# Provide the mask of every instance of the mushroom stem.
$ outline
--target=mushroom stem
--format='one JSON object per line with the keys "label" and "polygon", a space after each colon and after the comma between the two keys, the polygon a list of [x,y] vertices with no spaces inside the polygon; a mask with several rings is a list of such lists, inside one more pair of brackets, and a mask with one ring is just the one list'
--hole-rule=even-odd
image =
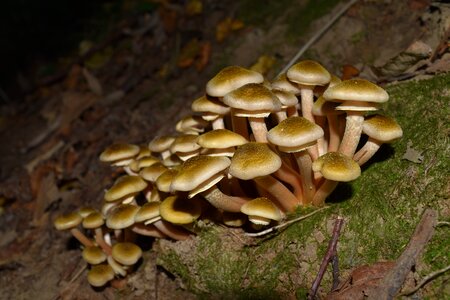
{"label": "mushroom stem", "polygon": [[328,123],[329,129],[329,138],[328,151],[326,152],[334,152],[338,151],[340,141],[339,126],[339,122],[338,115],[332,114],[327,116]]}
{"label": "mushroom stem", "polygon": [[246,203],[249,199],[243,197],[235,196],[230,196],[223,193],[215,185],[210,188],[200,193],[209,203],[215,207],[223,210],[229,212],[239,212],[242,205]]}
{"label": "mushroom stem", "polygon": [[348,111],[347,113],[345,130],[343,138],[338,151],[352,158],[354,154],[359,142],[362,130],[362,126],[364,121],[364,117],[360,111]]}
{"label": "mushroom stem", "polygon": [[95,228],[95,240],[97,244],[107,255],[111,255],[111,246],[106,243],[103,237],[103,231],[101,227],[97,227],[99,228]]}
{"label": "mushroom stem", "polygon": [[70,231],[73,236],[74,237],[82,244],[86,247],[90,247],[94,246],[94,243],[88,238],[77,228],[74,228],[70,229]]}
{"label": "mushroom stem", "polygon": [[277,206],[281,206],[284,211],[294,211],[295,209],[300,203],[296,197],[280,182],[268,174],[267,176],[263,176],[254,178],[255,183],[263,189],[269,192],[273,196],[275,197],[274,201],[278,202]]}
{"label": "mushroom stem", "polygon": [[163,220],[159,220],[151,224],[153,224],[153,225],[159,230],[164,234],[171,238],[175,240],[185,240],[189,238],[190,234],[186,231],[185,230],[175,226],[170,223]]}
{"label": "mushroom stem", "polygon": [[[326,153],[327,151],[327,143],[325,140],[325,136],[322,136],[317,140],[318,156],[320,156]],[[322,116],[317,116],[315,118],[317,119],[317,123],[325,132],[326,126],[326,118]]]}
{"label": "mushroom stem", "polygon": [[[312,113],[312,109],[314,102],[314,97],[313,90],[314,86],[300,85],[301,91],[301,104],[302,116],[313,123],[316,124],[314,117]],[[315,160],[319,155],[318,154],[318,146],[316,145],[313,147],[311,147],[310,152],[312,154],[312,158]]]}
{"label": "mushroom stem", "polygon": [[255,139],[256,142],[267,143],[267,129],[264,118],[248,117],[251,128],[254,135]]}
{"label": "mushroom stem", "polygon": [[219,116],[219,117],[212,121],[212,128],[213,130],[220,129],[225,129],[225,125],[224,122],[223,117]]}
{"label": "mushroom stem", "polygon": [[353,158],[360,166],[367,162],[378,150],[381,146],[381,142],[378,141],[370,137],[369,138],[365,145],[359,150],[354,154]]}
{"label": "mushroom stem", "polygon": [[154,226],[150,225],[136,224],[134,224],[132,228],[132,231],[138,234],[145,236],[147,236],[159,238],[167,238],[167,235],[163,233]]}
{"label": "mushroom stem", "polygon": [[114,260],[112,256],[108,256],[107,259],[108,264],[109,264],[114,271],[115,274],[118,274],[125,277],[127,275],[127,271],[125,270],[123,266],[122,266],[117,262]]}
{"label": "mushroom stem", "polygon": [[303,204],[303,192],[302,183],[303,181],[301,176],[294,170],[283,160],[282,159],[282,164],[280,168],[275,172],[273,174],[274,176],[283,181],[287,183],[292,186],[293,192],[293,193],[299,202]]}
{"label": "mushroom stem", "polygon": [[282,122],[283,120],[287,119],[287,114],[285,110],[283,110],[281,111],[275,112],[276,119],[278,123]]}
{"label": "mushroom stem", "polygon": [[320,187],[315,194],[312,202],[314,206],[319,207],[323,206],[325,204],[325,200],[333,191],[336,187],[339,181],[335,181],[326,179]]}
{"label": "mushroom stem", "polygon": [[289,106],[288,108],[287,106],[286,113],[288,117],[296,116],[300,115],[298,113],[297,107],[295,106]]}
{"label": "mushroom stem", "polygon": [[299,152],[295,152],[294,155],[297,161],[300,173],[302,179],[303,199],[303,205],[307,205],[311,204],[314,195],[316,191],[315,184],[314,186],[312,167],[312,161],[309,153],[305,150]]}

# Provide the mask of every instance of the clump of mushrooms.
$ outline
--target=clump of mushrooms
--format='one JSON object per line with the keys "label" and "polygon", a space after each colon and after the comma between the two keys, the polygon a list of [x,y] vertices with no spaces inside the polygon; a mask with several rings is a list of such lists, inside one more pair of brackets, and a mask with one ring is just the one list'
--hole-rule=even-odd
{"label": "clump of mushrooms", "polygon": [[[223,69],[207,83],[204,95],[192,102],[193,115],[183,117],[176,124],[177,134],[172,136],[157,136],[145,146],[126,144],[113,144],[100,154],[100,160],[123,170],[122,174],[106,192],[99,211],[87,207],[55,219],[55,227],[59,230],[69,229],[82,244],[84,260],[91,265],[87,280],[94,286],[103,286],[116,277],[123,277],[133,270],[132,266],[141,258],[142,251],[135,243],[137,235],[178,240],[188,239],[195,234],[195,224],[203,219],[222,223],[228,226],[254,230],[282,220],[289,213],[301,206],[322,206],[340,181],[353,181],[361,174],[360,166],[368,162],[383,143],[390,143],[402,137],[401,127],[390,117],[379,115],[365,116],[369,112],[377,111],[379,103],[387,102],[389,96],[380,86],[363,79],[353,79],[341,81],[317,62],[306,60],[297,63],[273,82],[268,82],[257,72],[234,66]],[[367,135],[367,142],[359,146],[361,135]],[[85,233],[76,227],[82,223]]]}

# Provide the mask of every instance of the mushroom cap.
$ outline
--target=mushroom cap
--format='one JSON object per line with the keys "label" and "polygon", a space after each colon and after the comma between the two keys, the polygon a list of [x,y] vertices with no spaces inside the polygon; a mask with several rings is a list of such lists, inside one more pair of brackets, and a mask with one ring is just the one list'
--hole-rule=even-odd
{"label": "mushroom cap", "polygon": [[287,92],[292,93],[296,95],[299,95],[301,91],[299,87],[295,84],[294,84],[290,81],[288,79],[285,73],[283,73],[274,80],[271,84],[272,91],[273,90],[278,90]]}
{"label": "mushroom cap", "polygon": [[112,268],[107,264],[102,264],[100,265],[96,265],[91,268],[88,273],[87,277],[88,281],[92,286],[99,287],[103,286],[113,279],[115,274]]}
{"label": "mushroom cap", "polygon": [[279,100],[268,88],[261,84],[250,83],[242,86],[239,88],[230,92],[223,97],[223,102],[234,109],[235,116],[246,117],[264,117],[268,116],[272,112],[281,110],[281,103]]}
{"label": "mushroom cap", "polygon": [[73,228],[79,225],[82,221],[82,217],[76,212],[72,212],[67,214],[59,216],[55,219],[54,224],[55,228],[58,230],[64,230]]}
{"label": "mushroom cap", "polygon": [[317,62],[310,60],[306,60],[298,62],[289,68],[286,74],[289,81],[304,85],[316,86],[317,85],[325,85],[329,83],[331,78],[330,74],[322,65]]}
{"label": "mushroom cap", "polygon": [[141,159],[145,157],[151,156],[151,152],[147,145],[141,145],[139,146],[140,150],[139,153],[136,157],[135,159],[137,160]]}
{"label": "mushroom cap", "polygon": [[288,107],[297,105],[299,102],[297,97],[291,92],[279,90],[272,90],[272,91],[277,98],[278,98],[282,105],[282,107]]}
{"label": "mushroom cap", "polygon": [[361,172],[360,166],[351,158],[341,153],[337,152],[328,152],[317,159],[312,165],[312,170],[315,172],[321,172],[324,178],[335,181],[346,182],[351,181],[355,179],[360,176]]}
{"label": "mushroom cap", "polygon": [[369,81],[364,79],[352,79],[343,81],[329,88],[324,92],[323,97],[328,101],[365,101],[369,102],[382,103],[388,101],[389,97],[387,93],[384,89]]}
{"label": "mushroom cap", "polygon": [[104,198],[107,202],[115,201],[139,192],[143,190],[147,187],[147,184],[141,177],[137,176],[125,175],[118,178],[114,184],[110,189],[106,191]]}
{"label": "mushroom cap", "polygon": [[230,66],[223,69],[218,73],[210,80],[208,82],[206,86],[206,93],[211,96],[216,97],[223,97],[228,93],[246,84],[251,83],[262,83],[264,80],[263,76],[260,73],[237,66]]}
{"label": "mushroom cap", "polygon": [[160,161],[159,159],[153,156],[146,156],[134,161],[130,165],[130,167],[133,171],[138,172],[142,169],[146,167],[148,167]]}
{"label": "mushroom cap", "polygon": [[128,266],[134,265],[142,256],[142,251],[140,247],[133,243],[127,242],[122,242],[115,244],[112,248],[112,255],[113,259],[120,263],[120,264]]}
{"label": "mushroom cap", "polygon": [[388,143],[398,139],[402,137],[403,133],[402,129],[398,123],[392,118],[385,116],[380,115],[372,115],[366,118],[363,123],[363,133],[367,134],[368,136],[381,142]]}
{"label": "mushroom cap", "polygon": [[107,257],[103,250],[97,246],[91,246],[89,247],[85,247],[82,252],[82,256],[84,260],[88,263],[92,265],[96,265],[101,263],[105,261]]}
{"label": "mushroom cap", "polygon": [[169,196],[162,201],[160,205],[160,212],[162,219],[163,219],[173,224],[191,224],[200,217],[202,210],[202,206],[198,199],[189,199],[183,198],[176,196]]}
{"label": "mushroom cap", "polygon": [[90,214],[94,212],[96,212],[96,210],[92,207],[85,206],[85,207],[80,208],[78,211],[78,212],[82,218],[84,218]]}
{"label": "mushroom cap", "polygon": [[267,144],[254,142],[249,142],[249,143],[239,146],[231,160],[231,164],[228,172],[233,176],[240,179],[247,180],[262,176],[268,175],[278,170],[281,166],[281,158],[269,148]]}
{"label": "mushroom cap", "polygon": [[139,173],[139,175],[145,180],[151,182],[156,182],[157,178],[168,169],[168,168],[161,163],[159,162],[158,162],[150,166],[146,167],[144,167]]}
{"label": "mushroom cap", "polygon": [[134,218],[140,207],[134,205],[128,204],[121,204],[109,210],[107,215],[106,222],[107,227],[111,229],[123,229],[129,227],[135,223]]}
{"label": "mushroom cap", "polygon": [[171,186],[171,191],[191,191],[189,197],[193,197],[197,193],[201,192],[212,186],[223,178],[225,170],[230,166],[230,160],[226,157],[201,155],[189,159],[183,163],[178,173],[173,180]]}
{"label": "mushroom cap", "polygon": [[189,134],[197,134],[201,132],[204,132],[205,128],[210,124],[200,116],[194,116],[190,115],[192,116],[187,116],[178,121],[175,128],[177,132]]}
{"label": "mushroom cap", "polygon": [[170,192],[171,190],[171,184],[173,180],[178,173],[178,170],[174,169],[168,169],[158,177],[156,181],[156,185],[159,191],[164,192]]}
{"label": "mushroom cap", "polygon": [[137,145],[121,143],[117,143],[109,146],[100,154],[100,160],[103,162],[112,162],[131,158],[139,154],[140,149]]}
{"label": "mushroom cap", "polygon": [[210,97],[206,95],[205,95],[195,100],[194,100],[191,106],[192,111],[196,112],[200,112],[209,114],[220,115],[225,115],[229,113],[230,112],[230,108],[222,103],[218,100],[212,97]]}
{"label": "mushroom cap", "polygon": [[171,153],[182,152],[191,152],[199,149],[200,147],[201,146],[197,144],[198,135],[189,134],[183,135],[176,137],[170,148]]}
{"label": "mushroom cap", "polygon": [[241,212],[249,216],[249,220],[254,224],[267,225],[270,223],[270,220],[280,221],[282,218],[282,213],[268,198],[264,197],[259,197],[245,203],[241,208]]}
{"label": "mushroom cap", "polygon": [[104,220],[102,214],[98,212],[93,212],[87,216],[83,219],[82,226],[87,229],[94,229],[100,227],[104,224]]}
{"label": "mushroom cap", "polygon": [[197,143],[202,147],[208,149],[222,149],[232,147],[239,146],[248,142],[244,137],[239,134],[234,132],[227,129],[215,129],[217,130],[212,130],[203,134],[198,137]]}
{"label": "mushroom cap", "polygon": [[320,116],[335,115],[344,113],[343,111],[337,110],[336,109],[336,108],[339,104],[335,102],[326,101],[323,97],[324,96],[320,96],[314,103],[312,109],[312,111],[313,115]]}
{"label": "mushroom cap", "polygon": [[323,137],[324,133],[323,129],[318,125],[311,122],[303,117],[295,116],[296,117],[291,117],[284,120],[270,130],[267,135],[268,141],[276,145],[280,148],[280,151],[287,152],[298,152],[314,145],[319,138]]}
{"label": "mushroom cap", "polygon": [[159,208],[160,206],[160,202],[148,202],[143,205],[136,214],[134,218],[135,222],[137,223],[144,222],[147,224],[152,223],[160,219],[160,212]]}
{"label": "mushroom cap", "polygon": [[236,213],[228,212],[224,211],[223,213],[222,211],[222,221],[226,226],[233,227],[239,227],[243,226],[246,223],[247,219],[247,218],[244,214],[240,213]]}
{"label": "mushroom cap", "polygon": [[149,143],[148,147],[151,152],[155,152],[159,153],[169,149],[172,143],[175,139],[175,137],[169,136],[158,136],[160,137],[156,137]]}

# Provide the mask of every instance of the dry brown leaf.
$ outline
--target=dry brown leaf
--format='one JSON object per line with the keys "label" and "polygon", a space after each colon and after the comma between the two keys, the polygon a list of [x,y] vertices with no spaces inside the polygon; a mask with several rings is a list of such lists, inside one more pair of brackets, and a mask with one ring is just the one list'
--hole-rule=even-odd
{"label": "dry brown leaf", "polygon": [[205,68],[209,61],[211,54],[211,43],[208,41],[201,44],[199,54],[199,58],[197,59],[196,66],[197,71],[199,71],[199,72]]}
{"label": "dry brown leaf", "polygon": [[342,80],[346,80],[351,79],[359,75],[360,71],[355,67],[347,64],[342,67]]}

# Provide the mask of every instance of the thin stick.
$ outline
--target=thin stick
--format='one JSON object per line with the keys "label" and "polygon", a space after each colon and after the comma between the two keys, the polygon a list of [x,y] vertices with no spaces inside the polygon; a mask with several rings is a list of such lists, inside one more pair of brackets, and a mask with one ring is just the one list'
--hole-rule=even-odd
{"label": "thin stick", "polygon": [[325,206],[312,212],[308,214],[291,220],[284,223],[267,229],[259,232],[257,233],[245,233],[246,236],[255,237],[259,237],[280,229],[294,223],[305,219],[319,212],[328,208],[329,208],[329,206]]}
{"label": "thin stick", "polygon": [[431,273],[422,279],[414,288],[401,293],[399,296],[405,296],[413,294],[418,291],[421,287],[431,280],[438,277],[439,276],[450,270],[450,265],[449,265],[444,268]]}
{"label": "thin stick", "polygon": [[308,300],[315,299],[316,294],[325,273],[327,266],[336,254],[336,247],[342,226],[344,221],[342,217],[338,217],[335,222],[333,230],[332,237],[329,243],[326,254],[320,266],[318,274],[313,283],[308,295]]}
{"label": "thin stick", "polygon": [[332,17],[328,23],[324,25],[321,29],[312,36],[309,40],[297,53],[282,70],[277,76],[277,77],[284,73],[303,55],[307,49],[322,36],[334,23],[337,20],[354,4],[359,0],[351,0],[336,14]]}
{"label": "thin stick", "polygon": [[[333,291],[337,289],[339,285],[340,281],[339,278],[339,260],[337,255],[334,255],[331,260],[332,270],[333,282],[331,291]],[[335,251],[336,253],[336,248]]]}

